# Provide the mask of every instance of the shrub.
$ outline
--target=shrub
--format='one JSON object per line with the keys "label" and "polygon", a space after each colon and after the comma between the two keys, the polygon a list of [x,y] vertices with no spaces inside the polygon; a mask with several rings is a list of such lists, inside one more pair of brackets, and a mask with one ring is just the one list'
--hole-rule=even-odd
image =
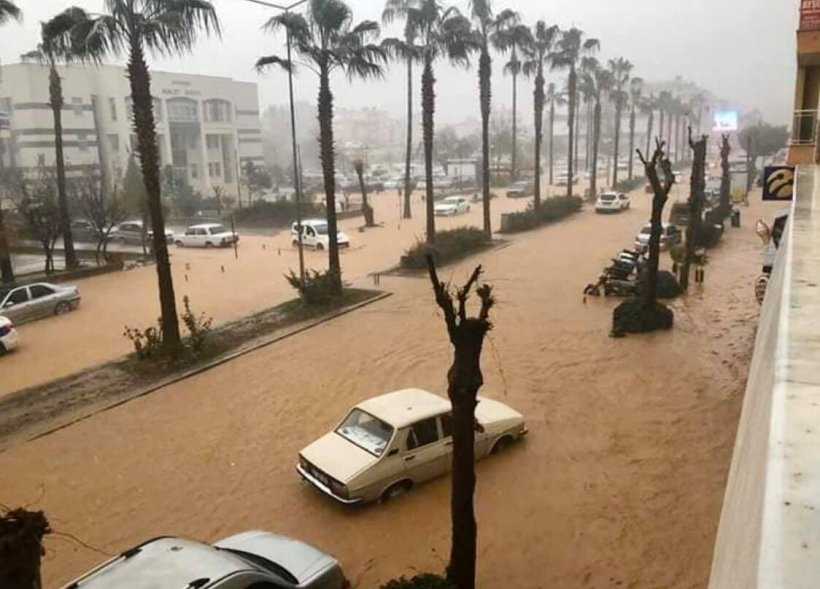
{"label": "shrub", "polygon": [[575,196],[569,197],[564,196],[545,199],[541,204],[540,208],[537,212],[531,205],[525,211],[509,214],[507,218],[507,223],[502,232],[507,233],[514,233],[533,229],[545,224],[557,221],[579,211],[584,203],[582,198]]}
{"label": "shrub", "polygon": [[[163,346],[163,335],[161,322],[158,318],[156,327],[151,326],[143,330],[126,326],[123,335],[131,341],[138,359],[141,360],[158,359],[165,356],[165,350]],[[184,310],[180,318],[188,331],[188,337],[182,341],[184,350],[196,356],[201,352],[210,333],[213,319],[203,314],[197,315],[190,309],[190,299],[186,295],[183,299]]]}
{"label": "shrub", "polygon": [[654,307],[646,307],[639,299],[629,299],[618,305],[613,312],[612,336],[621,337],[628,333],[643,333],[661,330],[667,330],[672,328],[674,321],[674,314],[671,309],[659,303],[655,303]]}
{"label": "shrub", "polygon": [[431,247],[425,242],[420,240],[402,256],[400,266],[406,269],[422,269],[427,267],[426,257],[428,253],[432,253],[433,257],[437,264],[444,263],[458,259],[485,247],[489,241],[483,231],[475,227],[461,227],[450,230],[437,232],[435,245]]}
{"label": "shrub", "polygon": [[428,573],[424,573],[415,576],[409,580],[405,577],[401,577],[390,581],[386,584],[382,585],[380,589],[455,589],[455,587],[444,578],[438,575]]}
{"label": "shrub", "polygon": [[[249,207],[235,210],[233,214],[235,222],[238,226],[251,227],[265,227],[288,224],[297,218],[297,207],[295,202],[288,200],[271,202],[265,201],[257,201]],[[324,209],[321,205],[311,202],[302,202],[302,218],[324,214]]]}
{"label": "shrub", "polygon": [[160,319],[155,327],[149,327],[143,330],[126,326],[123,335],[131,341],[139,360],[144,360],[159,357],[162,353],[162,331]]}
{"label": "shrub", "polygon": [[207,338],[211,331],[211,326],[213,321],[213,317],[208,317],[203,313],[198,316],[190,310],[190,305],[189,298],[186,294],[183,299],[184,307],[184,311],[181,318],[189,333],[187,344],[194,353],[200,352],[204,345]]}
{"label": "shrub", "polygon": [[299,276],[291,270],[289,275],[285,275],[285,278],[292,287],[298,291],[304,302],[310,305],[323,304],[338,298],[339,293],[336,288],[338,282],[336,273],[329,270],[322,272],[314,270],[306,272],[303,286]]}
{"label": "shrub", "polygon": [[669,299],[674,298],[682,294],[682,289],[677,279],[673,273],[666,271],[659,271],[657,276],[656,291],[657,297],[661,299]]}

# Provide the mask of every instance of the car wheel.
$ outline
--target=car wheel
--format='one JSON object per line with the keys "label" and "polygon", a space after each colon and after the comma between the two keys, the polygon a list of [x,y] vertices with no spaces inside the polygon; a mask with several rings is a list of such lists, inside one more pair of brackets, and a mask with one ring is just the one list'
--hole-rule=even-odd
{"label": "car wheel", "polygon": [[71,311],[71,306],[69,302],[62,301],[56,305],[54,313],[56,315],[60,315],[65,314]]}
{"label": "car wheel", "polygon": [[178,247],[184,247],[184,246],[183,242],[179,241],[176,241],[175,244]]}
{"label": "car wheel", "polygon": [[205,248],[207,249],[211,249],[213,246],[214,245],[210,242],[206,242],[205,244]]}
{"label": "car wheel", "polygon": [[397,498],[409,491],[413,485],[411,481],[407,480],[404,480],[393,484],[382,493],[381,500],[384,503]]}
{"label": "car wheel", "polygon": [[503,436],[495,443],[491,450],[490,454],[498,454],[503,452],[511,446],[514,440],[509,436]]}
{"label": "car wheel", "polygon": [[320,251],[324,250],[324,245],[321,243],[317,243],[316,248],[319,252]]}
{"label": "car wheel", "polygon": [[7,351],[5,347],[1,342],[0,344],[0,357],[6,355]]}

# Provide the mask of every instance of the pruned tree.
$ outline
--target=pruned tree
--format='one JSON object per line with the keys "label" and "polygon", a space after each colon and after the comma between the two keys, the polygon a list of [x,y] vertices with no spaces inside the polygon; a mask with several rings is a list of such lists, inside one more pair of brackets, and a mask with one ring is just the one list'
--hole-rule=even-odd
{"label": "pruned tree", "polygon": [[[491,286],[486,284],[476,286],[482,272],[481,265],[476,268],[465,285],[452,293],[448,284],[440,282],[432,255],[427,255],[427,264],[437,304],[443,312],[448,335],[454,350],[453,362],[448,372],[448,392],[453,412],[452,436],[453,442],[451,504],[452,537],[449,563],[447,567],[447,580],[460,589],[475,589],[477,526],[474,512],[475,472],[475,442],[477,394],[484,382],[480,364],[482,348],[485,337],[492,327],[489,317],[489,313],[494,304]],[[475,317],[467,317],[467,302],[474,286],[481,303],[479,314]]]}
{"label": "pruned tree", "polygon": [[217,209],[217,215],[221,217],[225,198],[225,190],[224,186],[220,185],[214,185],[210,188],[212,189],[214,201]]}
{"label": "pruned tree", "polygon": [[43,538],[52,532],[49,522],[42,511],[29,511],[24,508],[4,509],[0,514],[0,586],[4,589],[40,589],[42,585],[40,569],[42,555],[44,555]]}
{"label": "pruned tree", "polygon": [[367,190],[364,178],[364,163],[360,158],[352,163],[358,179],[362,196],[362,209],[365,220],[365,227],[374,227],[375,225],[373,208],[370,205],[367,198]]}
{"label": "pruned tree", "polygon": [[258,198],[262,196],[266,190],[270,190],[274,184],[271,175],[264,167],[256,165],[253,161],[248,159],[242,167],[242,182],[248,189],[248,206],[253,204],[254,197]]}
{"label": "pruned tree", "polygon": [[721,162],[720,208],[724,218],[730,214],[732,206],[731,199],[731,175],[729,158],[731,151],[730,135],[723,133],[720,152]]}
{"label": "pruned tree", "polygon": [[624,301],[613,311],[613,320],[612,335],[617,337],[629,333],[638,333],[672,328],[674,315],[671,310],[657,301],[657,287],[660,256],[660,241],[662,230],[662,213],[675,182],[672,166],[664,149],[665,143],[657,138],[655,151],[648,160],[639,149],[637,153],[645,169],[645,173],[653,192],[648,260],[641,277],[640,297]]}
{"label": "pruned tree", "polygon": [[702,231],[704,202],[705,198],[705,178],[708,136],[704,135],[698,141],[694,142],[691,125],[688,129],[689,139],[689,145],[693,152],[693,162],[691,172],[689,204],[689,221],[686,228],[684,256],[680,276],[680,285],[684,291],[688,289],[690,269],[697,240],[700,238]]}
{"label": "pruned tree", "polygon": [[109,189],[102,180],[95,178],[85,178],[72,183],[72,189],[75,202],[79,203],[79,208],[85,218],[92,226],[96,240],[95,259],[99,266],[101,256],[108,262],[107,248],[110,235],[114,228],[120,223],[125,221],[128,215],[123,202],[117,198],[117,187]]}

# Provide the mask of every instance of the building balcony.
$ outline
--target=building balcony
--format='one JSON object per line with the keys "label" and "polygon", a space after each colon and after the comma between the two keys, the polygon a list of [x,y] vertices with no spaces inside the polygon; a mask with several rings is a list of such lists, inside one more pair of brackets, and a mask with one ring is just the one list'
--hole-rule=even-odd
{"label": "building balcony", "polygon": [[797,44],[798,64],[803,66],[820,65],[820,30],[799,30],[797,33]]}
{"label": "building balcony", "polygon": [[817,137],[817,130],[818,110],[799,110],[794,113],[792,129],[792,134],[789,145],[788,161],[789,165],[802,165],[813,163],[815,148]]}

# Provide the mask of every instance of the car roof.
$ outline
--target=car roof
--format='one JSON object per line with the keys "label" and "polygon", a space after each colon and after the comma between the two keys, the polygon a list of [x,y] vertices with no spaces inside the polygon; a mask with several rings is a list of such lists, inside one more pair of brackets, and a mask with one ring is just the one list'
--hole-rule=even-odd
{"label": "car roof", "polygon": [[[315,219],[305,219],[300,222],[304,225],[321,224],[327,224],[327,220],[323,219],[313,218]],[[296,224],[296,222],[293,223]]]}
{"label": "car roof", "polygon": [[451,410],[451,404],[447,399],[424,390],[412,388],[388,393],[372,398],[357,405],[358,408],[382,420],[396,428],[404,427],[420,420],[441,414]]}
{"label": "car roof", "polygon": [[103,564],[69,585],[64,589],[99,589],[115,587],[119,589],[179,589],[189,586],[194,580],[207,579],[215,581],[233,573],[255,569],[237,556],[202,543],[175,537],[165,537],[152,540],[125,552]]}
{"label": "car roof", "polygon": [[209,228],[216,227],[223,227],[223,225],[219,223],[204,223],[206,224],[202,224],[192,225],[187,228],[189,229]]}

